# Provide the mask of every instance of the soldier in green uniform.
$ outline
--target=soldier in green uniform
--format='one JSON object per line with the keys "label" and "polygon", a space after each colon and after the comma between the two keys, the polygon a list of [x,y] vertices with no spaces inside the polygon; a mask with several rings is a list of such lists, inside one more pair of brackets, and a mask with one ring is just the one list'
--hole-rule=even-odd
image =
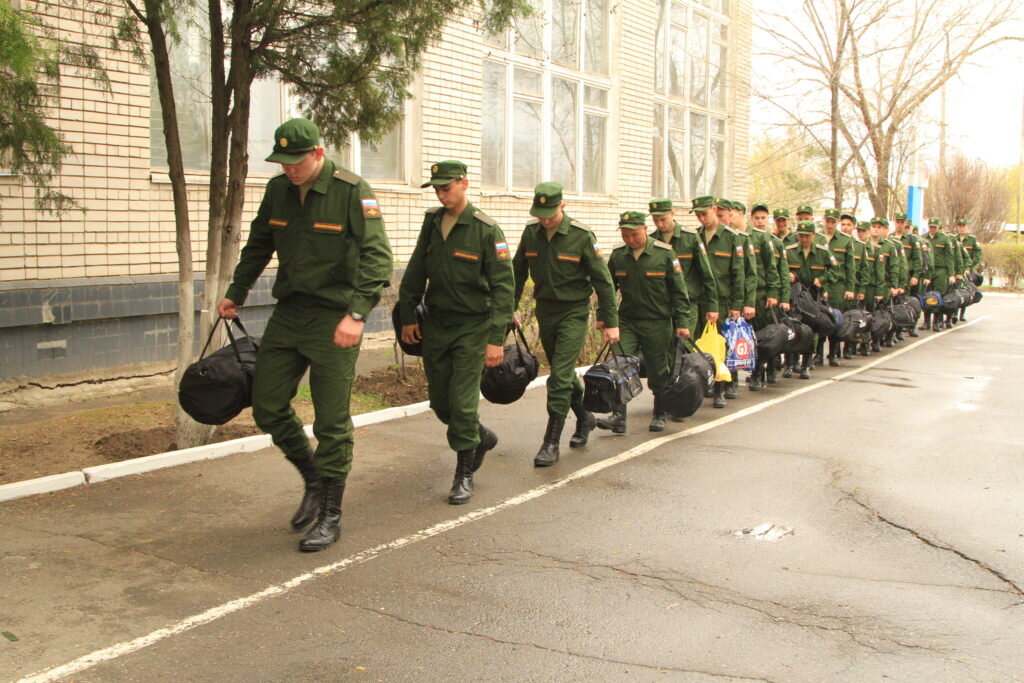
{"label": "soldier in green uniform", "polygon": [[[897,212],[894,217],[895,237],[901,243],[907,266],[907,278],[904,286],[907,293],[912,294],[919,293],[923,270],[921,250],[918,237],[912,229],[908,230],[909,221],[906,213]],[[916,326],[909,329],[909,337],[919,337]]]}
{"label": "soldier in green uniform", "polygon": [[[867,221],[857,221],[856,226],[856,234],[858,242],[864,245],[864,259],[858,277],[858,301],[863,303],[867,311],[873,311],[876,303],[875,293],[879,286],[877,265],[878,259],[878,249],[872,240],[871,233],[871,224]],[[863,343],[859,349],[860,355],[865,356],[869,355],[870,350],[873,345],[875,350],[881,350],[872,344]]]}
{"label": "soldier in green uniform", "polygon": [[[743,305],[741,311],[741,317],[749,322],[753,321],[757,313],[757,301],[758,267],[752,236],[748,234],[745,213],[747,208],[742,203],[729,200],[724,198],[720,200],[723,205],[718,207],[719,222],[735,231],[742,244],[744,255],[744,284]],[[738,371],[731,370],[731,380],[727,385],[723,396],[728,399],[737,398],[739,385],[738,378]]]}
{"label": "soldier in green uniform", "polygon": [[[470,203],[467,194],[468,182],[466,165],[456,160],[445,160],[431,166],[431,179],[420,187],[432,186],[442,206],[427,211],[414,249],[402,279],[399,295],[403,342],[410,343],[421,341],[431,409],[447,427],[447,439],[458,460],[448,501],[451,505],[467,503],[473,493],[473,474],[480,466],[487,451],[497,446],[497,435],[479,422],[478,411],[480,385],[483,368],[499,365],[503,360],[503,341],[513,315],[514,281],[511,256],[504,236],[496,221]],[[424,299],[428,312],[421,330],[416,321],[415,308]]]}
{"label": "soldier in green uniform", "polygon": [[[918,287],[918,293],[923,293],[930,290],[931,286],[931,277],[933,257],[931,250],[930,242],[920,232],[914,224],[910,224],[910,231],[914,233],[918,238],[918,243],[921,254],[921,275]],[[930,325],[926,316],[922,316],[922,322],[917,330],[928,330]]]}
{"label": "soldier in green uniform", "polygon": [[[847,255],[853,262],[853,278],[848,286],[852,289],[854,297],[845,310],[851,310],[862,305],[863,297],[861,280],[865,259],[865,246],[856,235],[855,230],[857,219],[852,213],[840,213],[839,230],[846,236],[850,238],[850,246]],[[854,342],[846,342],[843,347],[843,359],[853,359],[856,350]]]}
{"label": "soldier in green uniform", "polygon": [[[782,241],[784,248],[798,241],[795,232],[790,231],[790,213],[788,208],[776,208],[773,213],[773,218],[775,225],[775,236]],[[788,280],[788,270],[786,276]]]}
{"label": "soldier in green uniform", "polygon": [[[711,263],[718,292],[717,310],[712,310],[709,302],[701,301],[700,306],[702,312],[700,319],[713,319],[707,315],[713,312],[719,328],[726,317],[739,318],[744,304],[745,288],[745,251],[740,236],[731,228],[719,222],[717,208],[724,205],[724,200],[710,196],[700,196],[692,201],[692,211],[702,225],[698,231]],[[724,408],[727,388],[725,382],[716,382],[713,392],[715,408]]]}
{"label": "soldier in green uniform", "polygon": [[[928,242],[932,257],[931,264],[931,288],[944,295],[956,280],[956,257],[954,251],[956,246],[952,237],[940,230],[941,220],[935,216],[928,219],[928,234],[924,236],[924,240]],[[925,323],[926,327],[930,318],[932,331],[944,330],[943,316],[941,312],[925,313]]]}
{"label": "soldier in green uniform", "polygon": [[[876,281],[875,296],[876,308],[881,305],[887,305],[894,296],[898,293],[899,281],[901,273],[898,255],[903,249],[887,238],[889,227],[888,220],[883,217],[875,217],[871,219],[872,241],[876,248]],[[883,346],[891,347],[893,343],[889,337],[882,341]],[[873,350],[881,350],[873,346]]]}
{"label": "soldier in green uniform", "polygon": [[[769,324],[768,310],[778,305],[778,293],[780,285],[775,244],[764,228],[748,227],[745,214],[747,209],[741,202],[732,201],[733,227],[739,232],[745,233],[748,239],[749,256],[754,262],[753,274],[748,270],[745,274],[745,280],[749,277],[748,292],[753,288],[754,311],[752,316],[746,308],[743,314],[750,322],[755,331]],[[758,358],[757,367],[747,378],[750,390],[759,391],[762,387],[764,366]],[[766,211],[762,211],[763,217],[767,216]]]}
{"label": "soldier in green uniform", "polygon": [[671,246],[681,266],[688,293],[691,298],[691,317],[686,327],[691,330],[698,330],[698,314],[697,301],[707,302],[708,311],[714,310],[714,314],[705,319],[713,321],[717,319],[718,298],[714,275],[706,250],[696,228],[686,227],[677,222],[672,200],[665,198],[659,198],[649,201],[649,208],[656,230],[651,233],[652,237]]}
{"label": "soldier in green uniform", "polygon": [[[825,244],[836,263],[836,276],[828,290],[828,298],[830,305],[842,311],[846,311],[856,306],[856,260],[853,253],[854,249],[854,240],[842,231],[837,229],[840,213],[838,209],[830,208],[825,211],[824,232]],[[830,366],[839,366],[841,353],[840,340],[835,335],[829,338],[828,362]],[[818,356],[822,355],[824,339],[819,339]]]}
{"label": "soldier in green uniform", "polygon": [[571,407],[576,417],[576,429],[570,441],[570,448],[585,446],[597,419],[583,407],[583,388],[575,369],[587,332],[591,296],[596,290],[599,302],[596,325],[602,331],[603,343],[617,343],[619,336],[615,292],[609,271],[601,255],[597,240],[590,228],[566,214],[562,185],[550,181],[536,185],[530,213],[534,217],[525,227],[513,260],[515,283],[514,308],[518,308],[527,279],[531,278],[541,341],[551,369],[546,385],[548,422],[542,445],[534,460],[536,467],[552,466],[560,457],[559,444],[566,417]]}
{"label": "soldier in green uniform", "polygon": [[[755,230],[763,230],[772,243],[776,269],[778,276],[778,286],[774,293],[769,292],[769,297],[775,298],[778,308],[785,312],[790,310],[790,289],[788,279],[788,265],[785,254],[785,245],[772,228],[772,215],[767,204],[759,203],[754,205],[751,211],[751,220]],[[763,383],[774,385],[777,381],[777,371],[781,364],[781,356],[773,358],[763,359],[765,364],[761,366]],[[776,213],[788,223],[788,209],[777,209]],[[769,322],[775,322],[775,317],[767,315],[771,308],[769,307],[765,317],[770,317]],[[756,391],[754,379],[751,383],[751,390]]]}
{"label": "soldier in green uniform", "polygon": [[[619,225],[624,244],[612,251],[608,264],[615,286],[622,296],[619,308],[619,317],[622,352],[631,356],[642,350],[646,361],[649,388],[654,395],[654,414],[648,430],[659,433],[665,429],[665,412],[658,397],[671,371],[670,358],[674,356],[674,345],[677,337],[690,338],[692,332],[685,326],[691,318],[691,304],[682,275],[682,269],[673,249],[667,244],[647,237],[644,212],[627,211],[620,214]],[[597,426],[622,435],[626,429],[626,404],[620,404],[609,418],[598,419]]]}
{"label": "soldier in green uniform", "polygon": [[[957,219],[958,240],[963,251],[966,255],[964,266],[964,275],[968,276],[972,273],[980,273],[980,269],[982,254],[982,250],[978,242],[976,237],[969,232],[969,221],[964,218]],[[966,306],[960,308],[958,318],[960,320],[966,320],[965,316]]]}
{"label": "soldier in green uniform", "polygon": [[[325,159],[316,125],[301,117],[284,122],[275,132],[273,153],[266,160],[281,164],[284,172],[269,181],[226,295],[217,306],[222,318],[235,318],[250,289],[276,252],[279,267],[272,292],[277,301],[263,336],[257,356],[252,395],[253,419],[300,472],[306,485],[303,498],[290,524],[296,532],[316,521],[299,542],[301,551],[318,551],[330,547],[340,535],[341,501],[352,462],[354,432],[348,406],[364,322],[392,275],[392,257],[379,207],[372,188],[361,178]],[[290,403],[307,368],[315,414],[313,429],[318,444],[314,452]]]}
{"label": "soldier in green uniform", "polygon": [[[797,222],[810,222],[814,223],[814,209],[812,205],[808,204],[800,204],[796,210],[796,218]],[[825,245],[825,240],[819,225],[815,222],[814,244]]]}
{"label": "soldier in green uniform", "polygon": [[[815,224],[810,221],[800,221],[797,225],[798,242],[787,247],[787,256],[790,282],[799,282],[811,291],[820,293],[827,300],[829,289],[837,277],[838,271],[837,264],[826,246],[815,243]],[[801,354],[799,373],[801,379],[810,379],[809,371],[810,353]]]}

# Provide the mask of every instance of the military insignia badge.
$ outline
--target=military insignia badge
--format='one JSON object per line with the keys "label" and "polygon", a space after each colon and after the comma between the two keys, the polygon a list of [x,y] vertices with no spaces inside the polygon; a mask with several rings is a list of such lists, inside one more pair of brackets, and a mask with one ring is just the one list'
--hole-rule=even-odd
{"label": "military insignia badge", "polygon": [[286,137],[282,137],[279,141],[279,146],[284,148],[288,146],[288,140]]}
{"label": "military insignia badge", "polygon": [[361,200],[362,209],[364,217],[373,218],[379,218],[382,216],[377,200],[374,198],[367,198]]}
{"label": "military insignia badge", "polygon": [[496,255],[499,260],[505,260],[509,258],[509,252],[508,247],[506,242],[496,242],[495,245]]}
{"label": "military insignia badge", "polygon": [[673,262],[673,268],[675,272],[681,272],[681,266],[678,260],[679,259],[673,259],[672,264]]}

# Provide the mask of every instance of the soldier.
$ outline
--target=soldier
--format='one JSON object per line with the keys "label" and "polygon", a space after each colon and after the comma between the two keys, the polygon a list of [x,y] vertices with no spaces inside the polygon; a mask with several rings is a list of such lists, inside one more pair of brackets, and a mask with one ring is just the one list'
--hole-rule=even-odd
{"label": "soldier", "polygon": [[[771,215],[767,204],[761,203],[755,205],[752,209],[751,218],[755,228],[763,229],[771,240],[774,248],[775,262],[778,275],[778,287],[775,293],[778,307],[785,312],[790,311],[790,289],[788,281],[788,264],[785,253],[785,245],[770,227]],[[781,363],[781,356],[764,360],[765,364],[761,367],[764,373],[764,384],[775,384],[777,380],[777,370]],[[788,209],[780,209],[775,211],[788,224]],[[752,381],[751,390],[757,390]]]}
{"label": "soldier", "polygon": [[[705,246],[714,274],[718,293],[717,310],[712,310],[710,302],[700,301],[701,319],[712,319],[707,315],[714,312],[719,329],[726,316],[738,319],[744,304],[745,286],[744,246],[735,230],[719,223],[717,207],[724,205],[724,200],[710,196],[700,196],[692,201],[692,210],[701,224],[699,234]],[[724,408],[727,385],[732,382],[716,382],[713,392],[715,408]]]}
{"label": "soldier", "polygon": [[[796,221],[810,222],[814,223],[814,209],[812,205],[808,204],[802,204],[797,207],[796,214]],[[825,245],[825,241],[819,225],[815,223],[814,244]]]}
{"label": "soldier", "polygon": [[[888,304],[893,296],[898,295],[901,272],[899,257],[902,247],[897,247],[895,243],[888,239],[889,224],[887,219],[883,217],[875,217],[871,219],[872,241],[876,248],[876,279],[875,298],[876,306]],[[893,345],[892,338],[888,337],[881,344],[889,348]],[[874,343],[873,350],[880,351]]]}
{"label": "soldier", "polygon": [[[619,308],[621,342],[620,347],[625,354],[634,355],[642,349],[646,362],[649,388],[654,395],[654,409],[649,431],[659,432],[664,430],[666,413],[658,397],[671,372],[670,353],[674,358],[674,343],[677,337],[690,338],[691,332],[685,326],[691,318],[691,305],[679,262],[669,245],[648,237],[644,220],[646,213],[627,210],[620,215],[619,226],[624,245],[613,250],[608,263],[616,287],[622,296]],[[626,431],[626,404],[619,404],[609,418],[602,418],[597,421],[597,427],[621,434]]]}
{"label": "soldier", "polygon": [[[748,234],[745,215],[746,207],[741,203],[722,198],[721,202],[729,208],[718,207],[720,222],[733,229],[741,240],[744,252],[744,286],[743,307],[740,315],[751,324],[757,313],[758,265],[752,235]],[[726,388],[724,395],[726,399],[735,399],[738,395],[738,371],[732,369],[731,374],[732,379]]]}
{"label": "soldier", "polygon": [[[825,244],[836,263],[836,276],[828,291],[829,304],[843,312],[856,306],[856,260],[853,253],[854,249],[853,239],[843,232],[837,229],[840,213],[838,209],[830,208],[825,211],[824,232]],[[839,366],[840,341],[836,335],[829,338],[828,362],[830,366]],[[819,339],[818,356],[823,354],[824,339]]]}
{"label": "soldier", "polygon": [[[745,232],[749,240],[755,267],[753,284],[755,309],[754,314],[750,320],[754,330],[758,330],[769,324],[768,310],[778,305],[780,284],[775,243],[764,229],[767,222],[767,208],[762,206],[759,219],[760,227],[756,225],[748,230],[745,218],[745,207],[742,203],[733,201],[734,227],[739,231]],[[748,377],[750,391],[759,391],[762,387],[764,368],[763,359],[757,359],[757,368]]]}
{"label": "soldier", "polygon": [[[968,257],[965,260],[965,270],[964,274],[968,277],[970,273],[980,273],[980,267],[982,255],[982,250],[978,242],[976,237],[969,232],[969,224],[968,220],[964,218],[957,219],[957,227],[959,234],[958,239],[962,248]],[[958,320],[966,320],[965,316],[966,306],[960,308]]]}
{"label": "soldier", "polygon": [[[284,173],[269,180],[230,286],[216,309],[222,318],[235,318],[250,289],[276,252],[279,266],[272,292],[277,301],[258,350],[252,393],[253,418],[301,474],[306,485],[303,498],[290,524],[297,532],[316,522],[298,543],[300,551],[319,551],[330,547],[340,535],[341,502],[352,461],[354,431],[349,409],[350,394],[365,320],[392,275],[392,257],[379,207],[372,189],[363,179],[325,159],[316,124],[300,117],[285,122],[275,130],[273,152],[266,160],[281,164]],[[314,452],[290,403],[307,368],[315,414],[313,431],[318,441]]]}
{"label": "soldier", "polygon": [[596,326],[602,333],[602,343],[613,343],[619,340],[618,320],[614,287],[594,234],[588,227],[565,214],[562,185],[549,181],[536,186],[530,214],[535,217],[525,227],[513,260],[515,279],[514,309],[518,308],[525,284],[531,278],[541,341],[551,369],[547,382],[547,405],[548,421],[542,445],[534,460],[534,466],[543,467],[554,465],[559,459],[559,442],[570,406],[576,417],[576,429],[570,440],[571,449],[584,446],[596,424],[595,416],[583,407],[583,388],[575,369],[587,332],[591,294],[597,291],[599,303]]}
{"label": "soldier", "polygon": [[[839,228],[842,233],[850,238],[851,243],[847,255],[853,262],[853,278],[848,286],[852,289],[854,297],[845,310],[849,310],[862,306],[863,296],[861,280],[865,261],[865,246],[856,235],[855,230],[857,219],[852,213],[840,213]],[[855,343],[848,341],[843,345],[843,358],[852,359],[855,354]]]}
{"label": "soldier", "polygon": [[[496,221],[469,203],[467,168],[460,160],[445,160],[431,166],[431,179],[420,187],[432,186],[442,206],[427,211],[414,249],[401,282],[399,298],[403,342],[414,343],[421,341],[431,409],[447,427],[447,443],[456,454],[457,464],[448,502],[454,505],[466,503],[473,493],[473,473],[479,469],[486,453],[497,445],[498,437],[479,422],[478,411],[480,384],[484,366],[493,367],[503,362],[503,341],[513,315],[514,279],[509,251],[503,234]],[[428,312],[421,329],[414,310],[424,297]]]}
{"label": "soldier", "polygon": [[791,243],[796,243],[797,237],[795,233],[790,231],[790,214],[788,208],[776,208],[773,213],[773,218],[775,225],[775,236],[783,242],[784,247],[788,247]]}
{"label": "soldier", "polygon": [[[787,247],[787,258],[790,271],[790,282],[800,282],[804,287],[820,293],[827,300],[829,289],[837,276],[838,268],[827,247],[815,243],[815,227],[812,221],[800,221],[797,225],[798,242]],[[801,379],[810,379],[809,367],[810,353],[801,354],[799,374]]]}
{"label": "soldier", "polygon": [[[894,217],[894,224],[895,232],[893,239],[902,247],[903,257],[907,271],[902,286],[905,292],[911,294],[916,294],[921,280],[922,264],[921,251],[917,235],[911,230],[907,230],[909,222],[906,213],[897,212]],[[908,334],[912,337],[919,337],[916,326],[910,328]],[[898,338],[902,338],[902,331],[898,334]]]}
{"label": "soldier", "polygon": [[[954,253],[955,246],[953,238],[940,230],[940,219],[932,216],[928,221],[928,233],[923,239],[928,242],[931,255],[931,286],[941,294],[945,294],[956,281],[956,257]],[[930,318],[932,331],[938,331],[947,326],[943,321],[941,312],[925,313],[925,328]]]}
{"label": "soldier", "polygon": [[[874,311],[876,304],[876,298],[875,293],[879,286],[877,263],[878,263],[878,249],[872,240],[871,231],[871,224],[867,221],[857,221],[856,226],[857,241],[864,245],[864,259],[858,277],[858,301],[863,303],[867,310]],[[871,346],[867,343],[862,343],[859,350],[861,356],[869,356],[869,349],[880,350],[873,341]]]}

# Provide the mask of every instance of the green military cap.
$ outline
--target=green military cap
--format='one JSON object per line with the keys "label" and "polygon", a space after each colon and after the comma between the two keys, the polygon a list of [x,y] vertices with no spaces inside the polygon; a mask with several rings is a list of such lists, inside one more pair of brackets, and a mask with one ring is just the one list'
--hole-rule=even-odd
{"label": "green military cap", "polygon": [[775,220],[782,219],[790,219],[790,213],[788,208],[776,208],[773,213],[773,217]]}
{"label": "green military cap", "polygon": [[930,217],[928,220],[928,225],[931,226],[937,226],[941,225],[941,220],[937,217]]}
{"label": "green military cap", "polygon": [[649,201],[649,209],[652,216],[662,215],[673,210],[673,203],[671,199],[665,198],[657,198]]}
{"label": "green military cap", "polygon": [[294,164],[299,162],[319,145],[319,131],[317,125],[305,118],[293,118],[280,125],[275,131],[273,153],[267,157],[266,161],[279,163]]}
{"label": "green military cap", "polygon": [[957,224],[960,225],[968,225],[969,221],[965,218],[961,218],[957,220]]}
{"label": "green military cap", "polygon": [[732,209],[740,211],[745,214],[746,212],[746,206],[742,202],[734,200],[731,207]]}
{"label": "green military cap", "polygon": [[462,162],[457,160],[445,160],[433,164],[431,168],[431,179],[427,182],[421,185],[421,189],[430,186],[442,186],[456,180],[460,180],[466,178],[468,173],[466,165]]}
{"label": "green military cap", "polygon": [[625,211],[620,214],[619,221],[619,227],[622,229],[634,229],[645,226],[646,213],[639,211]]}
{"label": "green military cap", "polygon": [[840,215],[840,219],[846,218],[852,220],[856,225],[857,221],[857,217],[850,213],[841,213]]}
{"label": "green military cap", "polygon": [[806,213],[813,215],[814,211],[813,207],[808,204],[802,204],[797,207],[796,212],[797,214]]}
{"label": "green military cap", "polygon": [[897,220],[908,220],[908,215],[904,212],[896,212],[894,215],[894,219]]}
{"label": "green military cap", "polygon": [[800,221],[797,225],[796,234],[815,234],[815,226],[814,222],[810,221]]}
{"label": "green military cap", "polygon": [[561,205],[563,200],[563,185],[552,182],[543,182],[536,185],[534,193],[533,203],[529,213],[535,217],[546,218],[552,216],[558,209]]}
{"label": "green military cap", "polygon": [[841,217],[838,209],[833,208],[829,208],[824,211],[824,218],[832,218],[837,220]]}
{"label": "green military cap", "polygon": [[886,218],[882,217],[873,217],[870,222],[873,223],[877,223],[885,227],[889,227],[889,222]]}
{"label": "green military cap", "polygon": [[868,221],[859,221],[856,225],[856,230],[869,230],[871,226]]}
{"label": "green military cap", "polygon": [[704,212],[714,207],[721,206],[725,206],[722,200],[710,195],[705,195],[693,199],[691,212]]}
{"label": "green military cap", "polygon": [[755,212],[759,210],[762,210],[766,212],[771,213],[771,212],[767,204],[763,202],[758,202],[753,204],[751,208],[751,213]]}

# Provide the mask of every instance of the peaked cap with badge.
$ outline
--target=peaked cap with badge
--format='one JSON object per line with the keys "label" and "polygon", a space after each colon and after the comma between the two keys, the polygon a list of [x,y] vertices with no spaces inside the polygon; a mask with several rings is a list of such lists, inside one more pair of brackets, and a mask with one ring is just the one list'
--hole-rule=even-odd
{"label": "peaked cap with badge", "polygon": [[646,213],[639,211],[625,211],[620,214],[618,224],[620,229],[635,229],[645,226]]}
{"label": "peaked cap with badge", "polygon": [[651,199],[648,204],[650,213],[653,216],[663,215],[673,210],[673,203],[671,199],[665,198]]}
{"label": "peaked cap with badge", "polygon": [[563,202],[563,185],[552,182],[543,182],[536,185],[534,192],[534,196],[533,203],[529,212],[533,216],[540,218],[545,218],[550,217],[555,214]]}
{"label": "peaked cap with badge", "polygon": [[310,152],[318,148],[320,139],[318,127],[313,122],[303,118],[293,118],[280,125],[275,131],[273,152],[265,160],[271,162],[289,164],[294,164],[299,162]]}
{"label": "peaked cap with badge", "polygon": [[468,171],[467,167],[463,162],[456,160],[445,160],[436,163],[431,166],[431,179],[421,185],[421,189],[430,186],[442,186],[454,181],[465,179],[468,175]]}
{"label": "peaked cap with badge", "polygon": [[773,220],[786,219],[790,219],[790,212],[788,208],[776,208],[773,212]]}

